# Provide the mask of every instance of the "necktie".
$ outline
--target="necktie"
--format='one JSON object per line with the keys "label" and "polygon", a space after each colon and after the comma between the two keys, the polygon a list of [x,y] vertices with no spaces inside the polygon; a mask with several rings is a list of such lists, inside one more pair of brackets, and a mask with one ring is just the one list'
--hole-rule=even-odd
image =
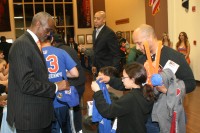
{"label": "necktie", "polygon": [[74,48],[73,43],[70,43],[70,47],[73,48]]}
{"label": "necktie", "polygon": [[95,35],[96,39],[99,33],[99,30],[97,28],[96,30],[96,37]]}
{"label": "necktie", "polygon": [[37,44],[37,45],[40,51],[42,51],[42,49],[40,41],[38,39]]}

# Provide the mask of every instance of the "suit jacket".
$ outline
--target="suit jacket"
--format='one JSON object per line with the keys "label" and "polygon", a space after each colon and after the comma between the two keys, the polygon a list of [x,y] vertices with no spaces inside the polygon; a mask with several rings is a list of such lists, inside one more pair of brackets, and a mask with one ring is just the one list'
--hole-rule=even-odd
{"label": "suit jacket", "polygon": [[44,58],[42,54],[34,40],[31,35],[26,31],[25,34],[18,38],[13,44],[10,50],[9,57],[10,68],[9,69],[8,96],[8,109],[7,120],[11,127],[14,123],[17,129],[23,130],[27,130],[44,128],[50,125],[51,121],[54,119],[53,104],[53,99],[55,95],[55,91],[56,87],[54,83],[50,83],[48,79],[48,73]]}
{"label": "suit jacket", "polygon": [[93,66],[97,67],[97,70],[105,66],[113,66],[119,69],[120,57],[120,49],[118,43],[117,38],[114,32],[110,28],[105,25],[101,30],[98,35],[96,39],[95,38],[96,34],[96,30],[93,31],[93,47],[94,53]]}
{"label": "suit jacket", "polygon": [[[77,43],[73,43],[74,47],[73,49],[75,49],[78,53],[78,44]],[[70,47],[70,43],[66,43],[68,44],[66,45]]]}

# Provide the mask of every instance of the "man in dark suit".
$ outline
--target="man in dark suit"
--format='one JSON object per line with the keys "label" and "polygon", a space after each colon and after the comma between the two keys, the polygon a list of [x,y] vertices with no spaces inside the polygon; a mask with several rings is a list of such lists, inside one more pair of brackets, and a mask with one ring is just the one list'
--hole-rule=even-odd
{"label": "man in dark suit", "polygon": [[6,42],[6,37],[5,36],[1,36],[1,39],[0,48],[3,52],[4,56],[4,58],[8,64],[8,56],[10,48],[12,44],[13,43],[10,43]]}
{"label": "man in dark suit", "polygon": [[77,53],[78,51],[78,44],[74,42],[74,38],[72,37],[70,37],[68,42],[67,45],[75,50],[76,50]]}
{"label": "man in dark suit", "polygon": [[115,32],[105,25],[106,21],[106,16],[104,11],[99,11],[95,13],[94,19],[94,23],[95,29],[93,32],[93,44],[94,56],[93,63],[92,72],[97,74],[99,71],[99,69],[105,66],[113,66],[118,69],[119,69],[120,61],[120,50]]}
{"label": "man in dark suit", "polygon": [[9,67],[8,92],[8,109],[7,120],[10,126],[16,125],[17,133],[51,133],[51,123],[54,118],[53,105],[53,101],[55,94],[56,90],[62,90],[69,89],[69,84],[64,80],[59,82],[53,83],[49,82],[48,77],[48,73],[45,61],[42,53],[41,52],[41,47],[39,43],[38,44],[35,42],[43,42],[49,32],[55,28],[55,23],[51,15],[45,12],[39,12],[33,17],[31,25],[29,29],[20,37],[14,42],[10,50],[9,57],[10,69]]}

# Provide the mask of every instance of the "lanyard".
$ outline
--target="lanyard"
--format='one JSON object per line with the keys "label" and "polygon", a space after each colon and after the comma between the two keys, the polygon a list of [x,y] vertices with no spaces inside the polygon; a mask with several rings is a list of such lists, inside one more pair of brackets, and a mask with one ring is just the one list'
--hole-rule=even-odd
{"label": "lanyard", "polygon": [[146,52],[147,60],[145,64],[146,67],[144,68],[148,69],[147,71],[148,75],[148,79],[147,82],[151,84],[150,78],[153,74],[158,73],[160,58],[161,50],[162,46],[162,42],[160,41],[159,40],[158,45],[156,52],[156,57],[154,62],[155,64],[155,66],[153,66],[153,63],[151,58],[149,46],[148,42],[144,42],[145,52]]}
{"label": "lanyard", "polygon": [[148,42],[144,42],[144,45],[147,58],[147,61],[149,65],[149,69],[151,70],[149,70],[151,75],[157,73],[158,73],[159,64],[160,60],[160,57],[162,45],[161,40],[160,42],[159,40],[158,45],[156,52],[155,65],[155,67],[153,67],[152,59],[151,58],[149,46]]}

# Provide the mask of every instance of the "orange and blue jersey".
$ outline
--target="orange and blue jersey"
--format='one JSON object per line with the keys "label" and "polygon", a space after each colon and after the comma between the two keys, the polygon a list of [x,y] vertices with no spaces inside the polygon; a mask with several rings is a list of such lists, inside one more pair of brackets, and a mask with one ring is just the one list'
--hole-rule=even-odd
{"label": "orange and blue jersey", "polygon": [[[54,46],[48,46],[43,48],[42,49],[43,53],[46,63],[48,71],[49,77],[49,81],[52,82],[57,82],[63,80],[63,77],[66,81],[67,80],[66,71],[70,71],[74,66],[75,68],[77,64],[75,62],[67,52],[61,49],[53,47]],[[66,105],[59,103],[55,97],[54,102],[54,108],[58,108],[61,107],[66,106]]]}

